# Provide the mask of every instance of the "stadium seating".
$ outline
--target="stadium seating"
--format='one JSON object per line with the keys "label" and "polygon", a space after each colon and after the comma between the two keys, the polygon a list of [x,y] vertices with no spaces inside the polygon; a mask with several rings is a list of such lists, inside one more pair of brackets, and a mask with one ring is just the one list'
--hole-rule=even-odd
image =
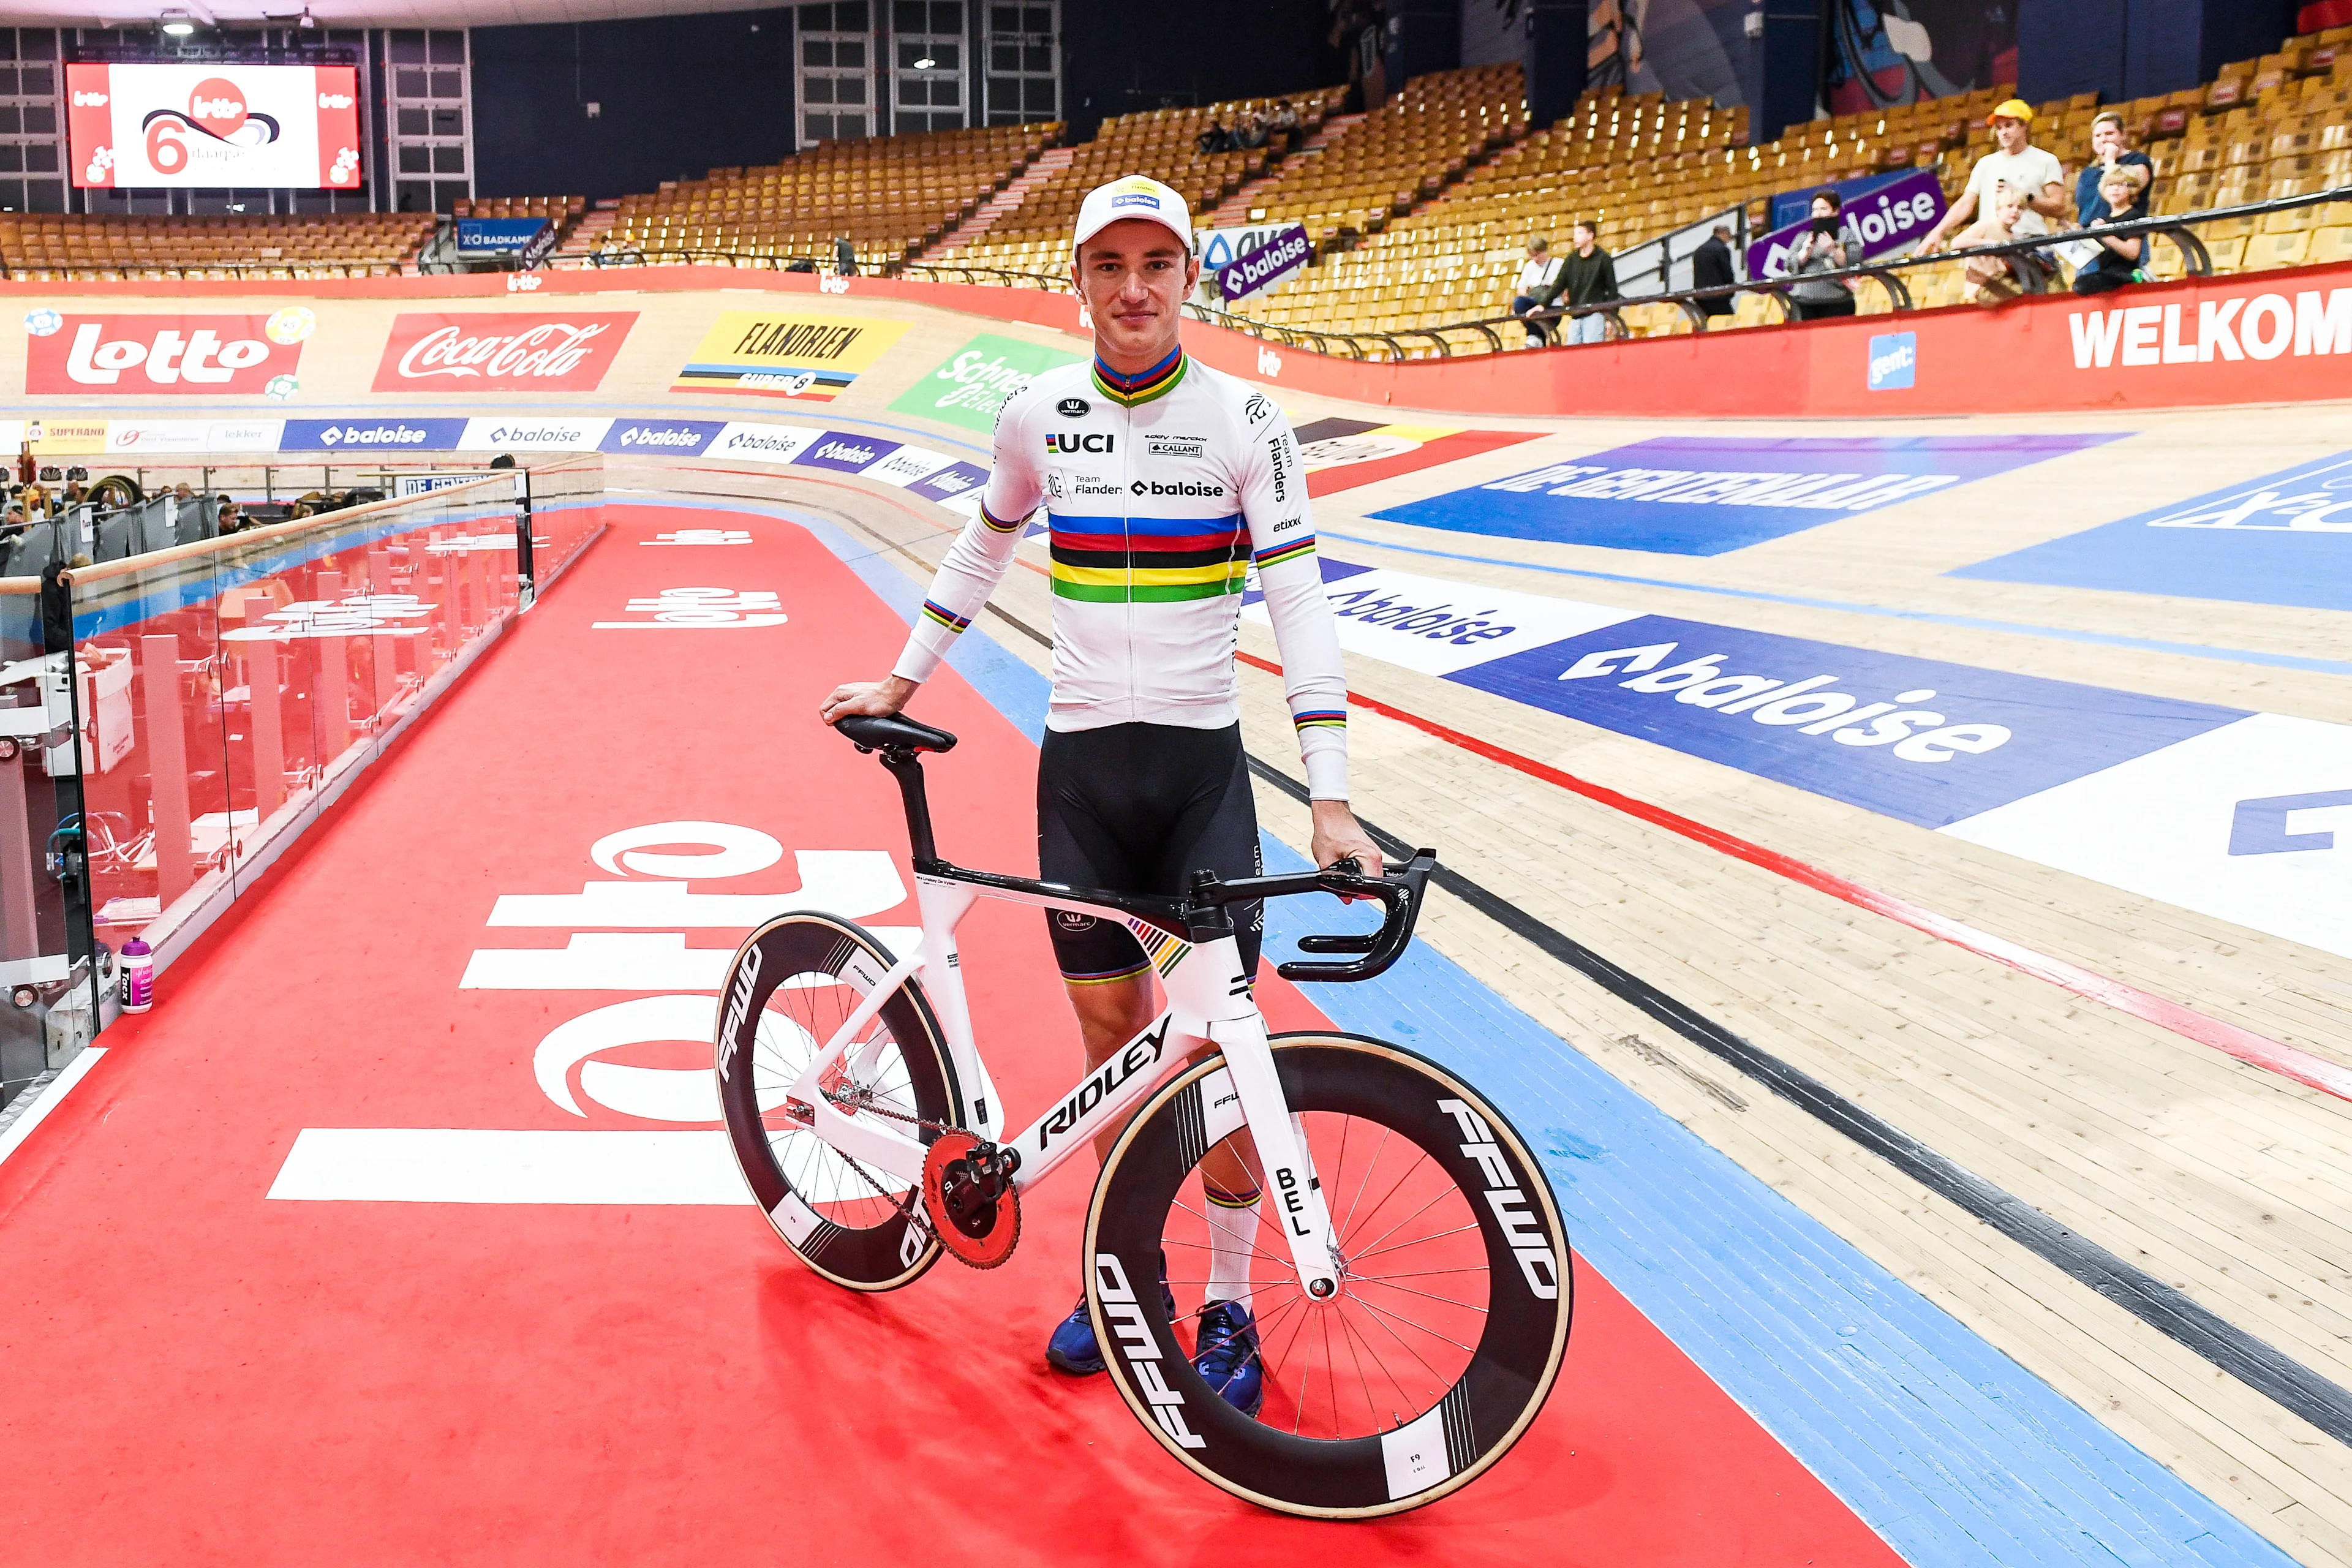
{"label": "stadium seating", "polygon": [[[1106,120],[1096,140],[1078,148],[1068,167],[1031,192],[1019,206],[996,217],[984,240],[946,254],[942,260],[1057,274],[1066,264],[1067,239],[1079,204],[1088,189],[1121,174],[1150,174],[1182,193],[1202,219],[1223,200],[1273,165],[1284,151],[1271,140],[1265,148],[1202,154],[1197,142],[1213,123],[1232,127],[1245,111],[1271,111],[1278,97],[1219,102],[1196,108],[1162,109]],[[1300,114],[1304,132],[1317,132],[1345,100],[1345,88],[1328,88],[1285,95]]]}
{"label": "stadium seating", "polygon": [[592,214],[558,258],[638,251],[710,252],[765,258],[804,257],[832,262],[838,237],[850,237],[861,268],[893,265],[946,233],[1061,137],[1059,122],[828,142],[772,166],[713,169],[704,180],[667,183],[654,195],[625,196],[608,226]]}
{"label": "stadium seating", "polygon": [[352,214],[311,216],[174,216],[0,214],[0,263],[12,277],[47,281],[260,275],[275,279],[393,274],[413,265],[421,247],[433,237],[438,220],[432,214]]}

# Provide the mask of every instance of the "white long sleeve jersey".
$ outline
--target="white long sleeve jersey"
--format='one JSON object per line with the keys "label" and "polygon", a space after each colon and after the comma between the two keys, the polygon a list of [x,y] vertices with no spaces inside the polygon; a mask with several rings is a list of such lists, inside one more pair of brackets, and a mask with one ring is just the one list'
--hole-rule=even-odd
{"label": "white long sleeve jersey", "polygon": [[1096,362],[1046,371],[1004,405],[996,427],[993,468],[979,512],[945,557],[894,673],[923,682],[1003,578],[1029,517],[1043,503],[1047,512],[1054,609],[1053,689],[1047,727],[1078,731],[1131,721],[1213,730],[1238,721],[1235,646],[1239,614],[1253,562],[1276,637],[1303,763],[1314,798],[1347,799],[1345,682],[1339,642],[1319,569],[1302,461],[1289,423],[1272,399],[1244,382],[1191,361],[1179,350],[1142,377],[1120,378]]}

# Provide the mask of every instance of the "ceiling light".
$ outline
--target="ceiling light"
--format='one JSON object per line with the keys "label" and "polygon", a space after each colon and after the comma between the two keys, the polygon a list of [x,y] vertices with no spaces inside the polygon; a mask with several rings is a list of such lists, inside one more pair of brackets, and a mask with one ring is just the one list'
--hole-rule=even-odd
{"label": "ceiling light", "polygon": [[317,25],[307,5],[299,16],[297,26],[301,30],[313,30]]}
{"label": "ceiling light", "polygon": [[917,59],[914,63],[914,68],[920,69],[930,69],[936,68],[936,60],[929,56]]}
{"label": "ceiling light", "polygon": [[164,12],[161,19],[161,30],[166,35],[177,37],[190,36],[194,30],[194,25],[183,12]]}

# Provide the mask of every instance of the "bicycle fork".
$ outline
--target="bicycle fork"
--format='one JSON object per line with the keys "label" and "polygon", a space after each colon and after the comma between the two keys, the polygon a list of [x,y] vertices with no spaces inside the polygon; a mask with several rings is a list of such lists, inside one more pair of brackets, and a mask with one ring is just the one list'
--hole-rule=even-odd
{"label": "bicycle fork", "polygon": [[1338,1294],[1341,1265],[1327,1205],[1301,1127],[1288,1110],[1263,1017],[1253,1011],[1246,1018],[1218,1020],[1207,1025],[1208,1037],[1220,1049],[1239,1101],[1244,1121],[1255,1142],[1271,1216],[1280,1225],[1303,1289],[1313,1301],[1329,1300]]}

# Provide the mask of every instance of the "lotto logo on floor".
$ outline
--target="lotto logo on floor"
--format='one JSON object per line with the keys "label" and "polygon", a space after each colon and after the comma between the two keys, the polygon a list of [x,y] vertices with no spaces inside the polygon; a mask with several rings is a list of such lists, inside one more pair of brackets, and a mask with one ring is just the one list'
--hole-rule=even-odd
{"label": "lotto logo on floor", "polygon": [[1948,574],[1963,577],[2323,609],[2352,609],[2352,452],[2282,471],[2011,553]]}
{"label": "lotto logo on floor", "polygon": [[2112,435],[2016,437],[1658,437],[1370,514],[1382,521],[1500,537],[1691,555],[1718,554],[2119,438]]}

